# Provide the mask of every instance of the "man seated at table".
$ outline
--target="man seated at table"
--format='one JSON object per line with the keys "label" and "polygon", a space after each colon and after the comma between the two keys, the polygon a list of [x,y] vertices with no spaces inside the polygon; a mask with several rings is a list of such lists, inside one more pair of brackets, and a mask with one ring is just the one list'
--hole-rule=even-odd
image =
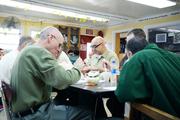
{"label": "man seated at table", "polygon": [[[22,36],[19,40],[19,44],[17,48],[18,49],[12,50],[6,54],[5,55],[0,62],[0,80],[2,80],[9,84],[10,84],[10,80],[12,68],[14,63],[16,59],[16,58],[20,52],[22,50],[26,47],[35,43],[35,41],[29,36]],[[1,86],[1,82],[0,84]]]}
{"label": "man seated at table", "polygon": [[12,70],[11,81],[10,83],[14,92],[12,100],[12,104],[13,120],[20,120],[24,119],[29,120],[55,120],[55,118],[63,120],[67,119],[72,120],[86,118],[89,114],[81,114],[84,112],[78,108],[74,108],[77,112],[72,115],[71,108],[73,107],[64,107],[68,110],[64,118],[60,118],[62,117],[61,111],[58,110],[50,100],[50,95],[53,87],[59,89],[63,89],[79,80],[81,75],[79,70],[75,68],[70,69],[65,71],[64,67],[57,62],[58,57],[61,52],[61,47],[64,40],[62,35],[59,30],[54,27],[47,27],[41,31],[40,35],[40,39],[36,45],[29,46],[23,49],[17,58],[15,62]]}
{"label": "man seated at table", "polygon": [[4,55],[4,49],[0,48],[0,61],[1,59]]}
{"label": "man seated at table", "polygon": [[[104,60],[109,63],[112,63],[112,61],[115,61],[117,71],[118,69],[119,71],[119,60],[115,52],[111,51],[106,47],[106,43],[105,39],[99,36],[98,36],[94,38],[93,38],[91,42],[91,45],[92,51],[94,54],[91,58],[91,60],[92,62],[93,60],[93,64],[91,61],[91,64],[91,65],[84,67],[84,71],[86,71],[88,72],[92,70],[96,70],[101,72],[105,72],[106,70],[106,66],[104,66]],[[112,109],[114,110],[109,112],[112,112],[112,116],[121,117],[123,117],[124,111],[124,103],[120,104],[117,102],[115,103],[117,103],[114,107],[114,103]],[[99,100],[98,103],[99,107],[98,105],[97,111],[100,113],[97,113],[97,116],[104,117],[106,116],[103,112],[104,109],[102,100]],[[110,100],[114,101],[112,102],[117,101],[115,96]],[[119,112],[119,114],[114,114],[114,111]]]}
{"label": "man seated at table", "polygon": [[[91,65],[86,67],[84,67],[84,70],[88,71],[92,70],[96,70],[102,72],[106,71],[105,70],[105,68],[104,70],[105,66],[103,66],[103,60],[105,60],[111,63],[114,60],[116,64],[118,70],[119,68],[119,60],[115,52],[111,51],[106,47],[106,43],[105,39],[99,36],[98,36],[94,38],[93,38],[91,42],[91,45],[92,51],[94,54],[91,58],[91,60],[95,63],[91,63]],[[98,58],[97,56],[98,54]]]}
{"label": "man seated at table", "polygon": [[84,62],[80,56],[79,48],[77,47],[71,47],[68,51],[68,56],[71,62],[74,66],[75,67],[79,69],[80,71],[84,66]]}
{"label": "man seated at table", "polygon": [[179,95],[180,87],[180,79],[179,81],[180,75],[180,58],[177,54],[161,49],[155,44],[149,44],[145,38],[145,32],[141,29],[133,29],[128,33],[127,38],[127,46],[128,54],[129,61],[125,63],[122,69],[117,88],[115,94],[120,102],[142,102],[148,104],[175,116],[180,117],[180,93]]}
{"label": "man seated at table", "polygon": [[[62,51],[58,58],[58,62],[61,64],[65,64],[64,63],[69,65],[71,69],[71,66],[73,66],[67,54],[63,51]],[[68,66],[68,68],[69,68],[69,67]]]}

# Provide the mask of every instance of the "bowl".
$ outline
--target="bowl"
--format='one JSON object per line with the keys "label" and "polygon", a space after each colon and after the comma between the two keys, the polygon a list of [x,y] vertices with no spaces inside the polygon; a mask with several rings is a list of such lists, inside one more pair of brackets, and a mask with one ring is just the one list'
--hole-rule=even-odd
{"label": "bowl", "polygon": [[98,81],[99,81],[99,76],[97,77],[91,77],[87,76],[86,81],[87,84],[85,85],[97,85]]}

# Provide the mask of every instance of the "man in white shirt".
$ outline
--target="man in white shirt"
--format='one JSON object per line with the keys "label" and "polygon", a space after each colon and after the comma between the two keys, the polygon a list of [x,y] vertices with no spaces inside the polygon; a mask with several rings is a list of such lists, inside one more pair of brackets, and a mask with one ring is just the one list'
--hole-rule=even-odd
{"label": "man in white shirt", "polygon": [[62,51],[58,58],[58,62],[61,63],[67,62],[66,63],[71,65],[72,65],[72,64],[67,54],[63,51]]}
{"label": "man in white shirt", "polygon": [[1,59],[4,55],[4,51],[1,47],[0,50],[0,61]]}
{"label": "man in white shirt", "polygon": [[18,54],[25,46],[35,43],[35,42],[31,37],[27,36],[24,36],[19,39],[19,44],[17,49],[15,50],[13,50],[3,56],[0,62],[0,80],[2,80],[9,84],[10,83],[11,71],[15,60]]}

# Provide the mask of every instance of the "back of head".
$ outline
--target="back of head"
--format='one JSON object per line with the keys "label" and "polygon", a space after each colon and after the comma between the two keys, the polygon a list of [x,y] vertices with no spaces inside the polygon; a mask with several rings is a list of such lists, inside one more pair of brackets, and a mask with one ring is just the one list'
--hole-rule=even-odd
{"label": "back of head", "polygon": [[68,52],[68,54],[69,54],[73,53],[74,55],[79,56],[79,49],[76,47],[71,47]]}
{"label": "back of head", "polygon": [[0,56],[3,56],[4,55],[4,51],[1,47],[0,49]]}
{"label": "back of head", "polygon": [[[143,49],[147,46],[148,42],[146,39],[146,37],[145,33],[142,29],[138,28],[136,29],[134,29],[130,31],[127,35],[127,45],[126,43],[127,50],[128,50],[132,52],[132,54],[134,54],[139,51]],[[131,38],[128,39],[128,35],[129,37],[131,34]]]}
{"label": "back of head", "polygon": [[79,49],[75,47],[71,47],[69,51],[68,50],[68,55],[70,60],[73,65],[79,57]]}
{"label": "back of head", "polygon": [[127,36],[129,36],[131,34],[135,35],[133,36],[136,37],[136,36],[142,39],[146,39],[146,35],[144,31],[140,28],[134,28],[136,29],[132,29],[132,30],[128,32]]}
{"label": "back of head", "polygon": [[30,45],[36,42],[31,38],[33,37],[27,36],[22,36],[19,40],[18,50],[20,50],[24,48],[25,46]]}
{"label": "back of head", "polygon": [[1,51],[4,49],[0,48],[0,52]]}

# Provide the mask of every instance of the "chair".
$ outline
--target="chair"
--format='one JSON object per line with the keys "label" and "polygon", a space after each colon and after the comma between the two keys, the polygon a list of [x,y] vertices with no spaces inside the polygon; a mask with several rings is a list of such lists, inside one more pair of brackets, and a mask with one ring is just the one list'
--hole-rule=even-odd
{"label": "chair", "polygon": [[149,117],[153,119],[154,120],[180,120],[180,118],[178,118],[165,112],[153,107],[149,105],[137,103],[131,103],[131,108],[130,113],[129,120],[135,120],[134,115],[134,114],[138,112],[135,111],[137,111],[144,114]]}
{"label": "chair", "polygon": [[7,119],[7,120],[11,120],[12,118],[11,105],[12,97],[13,93],[11,88],[10,85],[3,81],[1,81],[1,89],[2,99],[3,105]]}

